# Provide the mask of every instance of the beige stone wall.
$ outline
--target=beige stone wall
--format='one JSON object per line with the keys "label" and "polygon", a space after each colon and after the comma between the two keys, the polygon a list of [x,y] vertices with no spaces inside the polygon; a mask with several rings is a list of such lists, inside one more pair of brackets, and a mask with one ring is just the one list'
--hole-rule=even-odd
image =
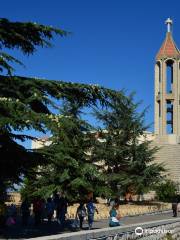
{"label": "beige stone wall", "polygon": [[[138,205],[132,204],[120,205],[119,210],[120,215],[123,217],[129,215],[133,215],[140,214],[149,213],[157,211],[161,211],[170,210],[171,208],[171,204],[167,203],[156,203],[158,204],[146,205]],[[112,207],[109,207],[105,204],[96,204],[96,206],[99,212],[99,214],[95,213],[95,219],[105,219],[109,217],[109,212],[111,208]],[[80,205],[76,204],[72,205],[74,206],[69,206],[68,209],[68,217],[71,218],[75,218],[77,207]]]}

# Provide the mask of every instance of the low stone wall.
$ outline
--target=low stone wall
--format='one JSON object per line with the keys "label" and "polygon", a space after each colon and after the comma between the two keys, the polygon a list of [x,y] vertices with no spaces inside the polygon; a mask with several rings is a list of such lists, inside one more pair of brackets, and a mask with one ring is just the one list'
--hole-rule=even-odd
{"label": "low stone wall", "polygon": [[[130,216],[137,215],[148,213],[163,211],[170,210],[171,208],[171,204],[167,203],[156,203],[158,204],[150,205],[140,205],[132,204],[120,205],[119,210],[119,212],[122,217],[132,215]],[[109,216],[109,212],[111,208],[112,207],[108,207],[107,204],[96,204],[99,214],[95,214],[95,218],[96,220],[103,219],[107,219]],[[69,206],[68,209],[68,218],[75,218],[76,211],[78,206],[80,205],[76,204],[72,205],[74,206]]]}
{"label": "low stone wall", "polygon": [[[172,219],[164,220],[149,222],[142,224],[134,224],[123,226],[112,228],[106,228],[95,230],[91,230],[72,233],[69,233],[51,236],[34,238],[28,239],[31,240],[133,240],[137,239],[146,240],[173,240],[180,239],[180,218],[174,219],[175,218]],[[137,228],[141,227],[143,229],[144,233],[140,235],[135,234]],[[171,232],[169,233],[166,232]]]}

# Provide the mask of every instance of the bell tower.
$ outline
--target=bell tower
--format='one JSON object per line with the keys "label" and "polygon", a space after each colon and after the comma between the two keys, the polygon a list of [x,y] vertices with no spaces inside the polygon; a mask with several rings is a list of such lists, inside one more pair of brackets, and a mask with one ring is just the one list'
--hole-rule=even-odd
{"label": "bell tower", "polygon": [[173,39],[172,34],[172,26],[173,22],[169,17],[165,22],[167,26],[167,31],[165,39],[156,57],[155,72],[155,128],[155,132],[157,139],[160,143],[175,144],[180,143],[180,53]]}

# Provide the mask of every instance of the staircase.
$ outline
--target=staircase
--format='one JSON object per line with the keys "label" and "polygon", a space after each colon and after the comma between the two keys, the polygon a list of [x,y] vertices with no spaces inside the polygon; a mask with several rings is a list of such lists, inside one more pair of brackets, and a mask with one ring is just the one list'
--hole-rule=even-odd
{"label": "staircase", "polygon": [[170,179],[172,180],[180,183],[180,145],[178,144],[158,144],[159,149],[160,148],[156,154],[155,155],[155,161],[159,163],[164,163],[165,168],[168,170],[166,174],[169,174]]}

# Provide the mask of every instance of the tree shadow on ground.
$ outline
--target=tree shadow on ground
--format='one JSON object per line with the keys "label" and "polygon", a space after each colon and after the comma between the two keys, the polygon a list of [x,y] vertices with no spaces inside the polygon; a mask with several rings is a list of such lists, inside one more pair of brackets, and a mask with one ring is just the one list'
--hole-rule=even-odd
{"label": "tree shadow on ground", "polygon": [[[64,228],[62,229],[60,225],[56,222],[58,221],[53,221],[50,223],[46,222],[48,221],[44,221],[38,226],[34,226],[32,219],[27,227],[23,227],[20,222],[19,219],[16,224],[12,226],[8,227],[4,227],[6,228],[0,230],[0,239],[25,239],[38,237],[47,236],[65,233],[70,232],[76,232],[81,230],[77,227],[75,228],[72,226],[73,220],[67,220]],[[88,227],[83,227],[82,231],[83,230],[88,230]],[[92,228],[95,229],[99,229],[97,228]]]}

